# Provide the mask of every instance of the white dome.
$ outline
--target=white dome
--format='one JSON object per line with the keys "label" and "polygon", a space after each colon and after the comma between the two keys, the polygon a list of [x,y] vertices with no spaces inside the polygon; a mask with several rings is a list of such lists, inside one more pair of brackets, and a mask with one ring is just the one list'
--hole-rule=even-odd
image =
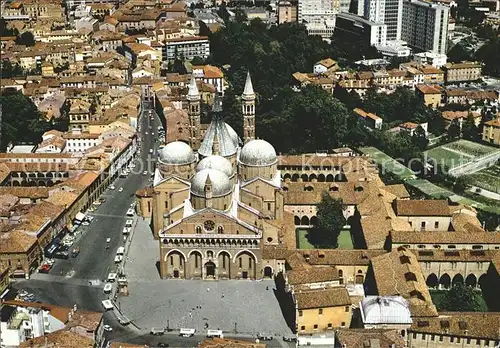
{"label": "white dome", "polygon": [[197,166],[196,171],[200,171],[206,169],[213,169],[221,171],[229,177],[233,176],[233,168],[230,161],[223,157],[218,155],[212,155],[205,158],[199,162]]}
{"label": "white dome", "polygon": [[240,140],[238,135],[236,132],[229,124],[225,123],[226,128],[232,141],[233,141],[235,145],[236,143],[236,147],[239,144]]}
{"label": "white dome", "polygon": [[411,324],[412,322],[411,315],[408,302],[402,296],[366,296],[361,303],[361,313],[364,324]]}
{"label": "white dome", "polygon": [[159,160],[161,163],[173,165],[179,165],[190,164],[196,160],[194,153],[189,145],[183,142],[179,141],[176,141],[169,143],[163,148],[159,152]]}
{"label": "white dome", "polygon": [[242,164],[253,166],[268,166],[273,164],[277,162],[277,157],[276,152],[274,148],[271,144],[264,140],[256,139],[258,140],[252,140],[245,144],[240,153],[239,160]]}
{"label": "white dome", "polygon": [[230,193],[232,189],[231,183],[227,175],[219,170],[213,169],[205,169],[196,173],[191,180],[191,187],[190,189],[191,193],[197,196],[204,197],[205,195],[205,187],[209,177],[212,187],[212,197],[217,197],[224,196]]}

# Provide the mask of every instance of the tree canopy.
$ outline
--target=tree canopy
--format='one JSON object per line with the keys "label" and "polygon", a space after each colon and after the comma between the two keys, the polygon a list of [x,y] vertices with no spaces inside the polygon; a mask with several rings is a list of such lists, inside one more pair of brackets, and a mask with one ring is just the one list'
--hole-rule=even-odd
{"label": "tree canopy", "polygon": [[487,312],[488,309],[484,300],[478,292],[471,287],[467,286],[462,283],[457,283],[447,292],[444,297],[438,305],[438,310],[443,311],[472,312]]}
{"label": "tree canopy", "polygon": [[338,246],[338,237],[342,229],[346,222],[346,220],[343,214],[343,203],[341,199],[336,199],[330,196],[327,192],[323,192],[321,201],[317,207],[317,213],[318,223],[310,233],[310,241],[319,246],[337,248]]}
{"label": "tree canopy", "polygon": [[35,41],[34,36],[30,31],[26,31],[16,38],[16,44],[20,45],[29,46],[33,46],[35,45]]}
{"label": "tree canopy", "polygon": [[500,64],[497,63],[500,62],[500,38],[497,37],[492,39],[478,49],[475,56],[477,59],[484,63],[483,72],[487,75],[498,77],[500,77]]}
{"label": "tree canopy", "polygon": [[0,97],[0,104],[2,107],[2,126],[0,148],[1,151],[5,151],[9,143],[17,144],[26,143],[33,143],[38,144],[41,140],[41,135],[46,131],[50,129],[50,124],[40,118],[41,115],[34,103],[20,92],[6,89]]}

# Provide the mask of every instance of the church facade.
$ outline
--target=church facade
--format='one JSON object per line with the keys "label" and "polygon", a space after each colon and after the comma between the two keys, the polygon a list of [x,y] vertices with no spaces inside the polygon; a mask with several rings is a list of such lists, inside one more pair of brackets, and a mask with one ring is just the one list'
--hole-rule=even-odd
{"label": "church facade", "polygon": [[190,125],[189,144],[177,141],[166,144],[159,152],[153,185],[144,199],[151,206],[154,234],[159,242],[160,273],[162,278],[197,279],[259,279],[272,276],[277,271],[262,261],[264,246],[280,246],[280,237],[285,224],[283,192],[281,186],[281,177],[277,168],[278,158],[272,145],[263,140],[255,139],[255,96],[251,80],[248,74],[242,97],[242,116],[244,120],[243,143],[232,128],[223,121],[221,100],[215,98],[211,121],[202,138],[200,118],[200,97],[195,80],[191,80],[187,96]]}

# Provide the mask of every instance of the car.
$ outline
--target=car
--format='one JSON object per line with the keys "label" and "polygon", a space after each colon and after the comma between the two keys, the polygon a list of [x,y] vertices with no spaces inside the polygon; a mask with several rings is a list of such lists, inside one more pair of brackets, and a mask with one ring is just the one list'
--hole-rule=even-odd
{"label": "car", "polygon": [[153,328],[150,330],[150,334],[156,336],[164,335],[165,331],[165,329],[161,328]]}
{"label": "car", "polygon": [[24,297],[28,295],[29,293],[25,290],[20,290],[19,292],[19,296]]}
{"label": "car", "polygon": [[141,174],[145,175],[148,175],[148,171],[145,171]]}
{"label": "car", "polygon": [[93,205],[98,206],[100,206],[102,203],[99,201],[95,201],[94,200]]}
{"label": "car", "polygon": [[99,198],[99,200],[101,203],[105,203],[106,201],[106,199],[104,198]]}
{"label": "car", "polygon": [[154,136],[156,134],[154,132],[150,132],[152,133],[150,134]]}
{"label": "car", "polygon": [[111,238],[107,238],[106,241],[106,243],[110,243],[111,242]]}
{"label": "car", "polygon": [[111,283],[106,283],[103,290],[105,294],[107,294],[111,293],[113,287]]}
{"label": "car", "polygon": [[157,346],[159,347],[163,347],[161,348],[165,347],[169,347],[169,344],[168,343],[160,342],[159,342]]}
{"label": "car", "polygon": [[105,331],[109,332],[113,331],[112,327],[108,325],[104,325],[103,328]]}
{"label": "car", "polygon": [[151,155],[153,153],[153,149],[150,149],[149,152]]}
{"label": "car", "polygon": [[258,333],[257,338],[260,340],[264,341],[268,341],[273,340],[273,335],[269,333],[261,332],[263,333]]}
{"label": "car", "polygon": [[82,225],[87,226],[91,225],[90,224],[90,222],[89,221],[86,221],[82,222]]}
{"label": "car", "polygon": [[76,258],[80,252],[80,248],[79,247],[75,247],[74,249],[73,247],[71,254],[72,258]]}
{"label": "car", "polygon": [[121,186],[118,191],[121,192],[123,192],[123,188]]}
{"label": "car", "polygon": [[293,335],[289,335],[287,336],[283,336],[283,341],[288,342],[295,342],[297,341],[297,337]]}
{"label": "car", "polygon": [[145,134],[148,135],[148,132],[146,130]]}
{"label": "car", "polygon": [[51,265],[47,264],[43,264],[45,265],[40,266],[39,271],[39,273],[49,273],[51,268]]}

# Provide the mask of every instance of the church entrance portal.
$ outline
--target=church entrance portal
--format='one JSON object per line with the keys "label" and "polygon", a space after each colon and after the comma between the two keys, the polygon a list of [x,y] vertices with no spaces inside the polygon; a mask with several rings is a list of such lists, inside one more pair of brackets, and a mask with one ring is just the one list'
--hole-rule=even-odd
{"label": "church entrance portal", "polygon": [[206,272],[206,277],[210,277],[215,278],[215,264],[212,262],[210,261],[205,264]]}
{"label": "church entrance portal", "polygon": [[247,271],[243,271],[242,273],[242,277],[243,279],[247,279],[248,277],[248,272]]}
{"label": "church entrance portal", "polygon": [[178,270],[174,270],[173,274],[174,278],[179,278],[179,271]]}

